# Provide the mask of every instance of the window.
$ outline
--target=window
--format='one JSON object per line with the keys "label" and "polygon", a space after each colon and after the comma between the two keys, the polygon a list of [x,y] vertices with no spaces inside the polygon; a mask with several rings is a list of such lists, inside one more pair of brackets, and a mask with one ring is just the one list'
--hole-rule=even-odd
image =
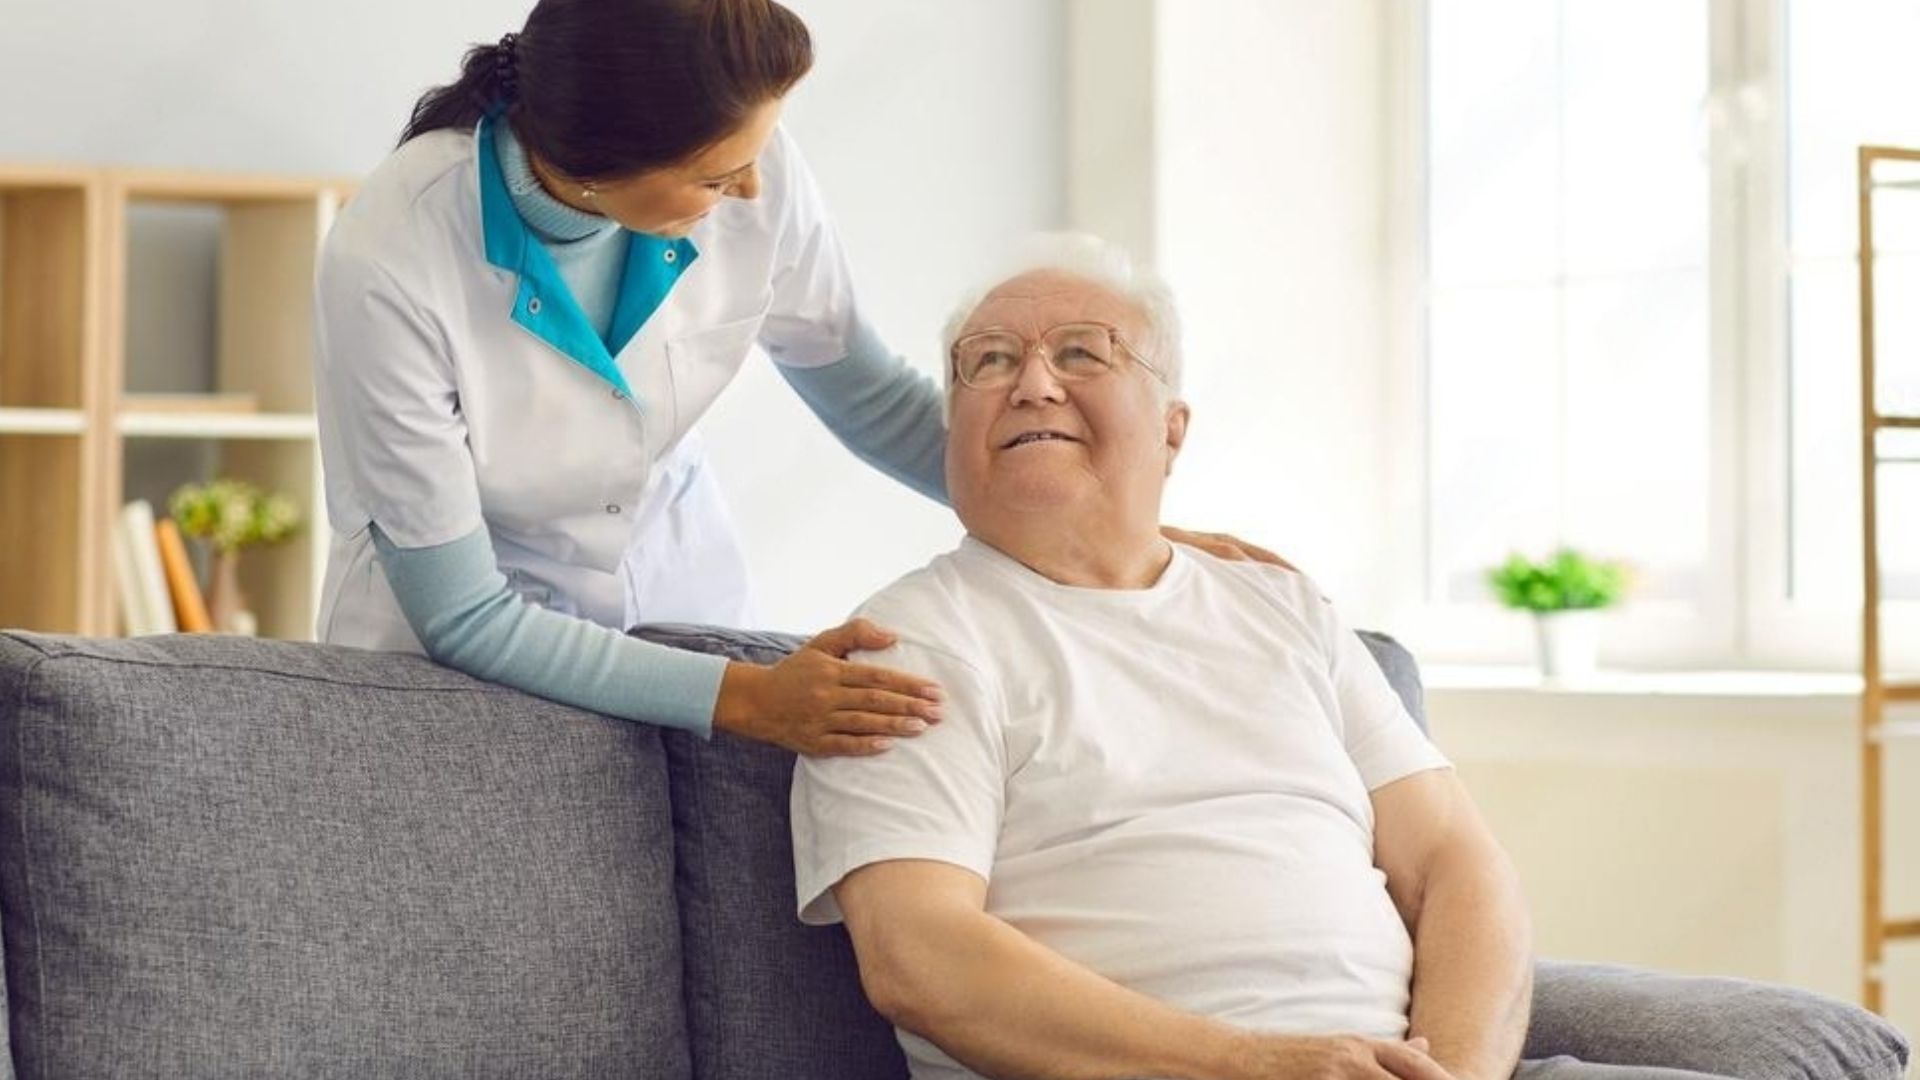
{"label": "window", "polygon": [[[1868,141],[1920,147],[1920,70],[1903,55],[1920,36],[1920,5],[1900,0],[1426,0],[1414,138],[1425,166],[1417,315],[1425,329],[1415,362],[1424,377],[1427,525],[1424,652],[1439,659],[1525,659],[1524,621],[1496,620],[1482,572],[1514,549],[1538,553],[1561,542],[1630,561],[1638,575],[1631,604],[1609,622],[1611,662],[1848,667],[1856,661],[1860,572],[1855,147]],[[1888,600],[1920,600],[1919,543],[1920,485],[1920,459],[1882,474],[1882,563]],[[1883,411],[1920,412],[1920,304],[1882,301],[1879,339]],[[1881,297],[1920,292],[1920,188],[1876,201]]]}
{"label": "window", "polygon": [[[1912,45],[1920,39],[1920,6],[1909,0],[1794,0],[1786,10],[1786,168],[1788,244],[1791,512],[1787,596],[1814,606],[1853,606],[1860,602],[1859,484],[1835,480],[1858,474],[1860,395],[1855,151],[1861,143],[1920,147],[1920,67],[1912,63]],[[1920,190],[1877,196],[1875,207],[1878,342],[1879,408],[1884,412],[1920,413],[1920,304],[1891,298],[1920,296]],[[1891,599],[1920,600],[1920,462],[1885,468],[1881,489],[1882,538],[1912,537],[1912,543],[1882,543],[1883,593]]]}
{"label": "window", "polygon": [[1446,602],[1485,599],[1482,570],[1516,548],[1536,553],[1561,542],[1629,558],[1640,568],[1640,598],[1698,603],[1708,551],[1708,209],[1706,156],[1699,110],[1707,85],[1706,7],[1660,0],[1433,0],[1429,52],[1429,263],[1428,322],[1435,586]]}

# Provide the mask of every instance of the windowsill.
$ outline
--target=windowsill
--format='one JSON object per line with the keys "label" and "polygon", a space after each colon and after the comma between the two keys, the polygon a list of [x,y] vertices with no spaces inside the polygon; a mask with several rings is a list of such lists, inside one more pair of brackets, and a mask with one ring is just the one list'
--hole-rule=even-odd
{"label": "windowsill", "polygon": [[1550,695],[1643,696],[1788,699],[1842,699],[1859,697],[1863,682],[1858,674],[1756,670],[1643,672],[1602,670],[1576,679],[1546,681],[1533,667],[1469,665],[1425,664],[1421,666],[1423,686],[1430,692],[1514,692]]}

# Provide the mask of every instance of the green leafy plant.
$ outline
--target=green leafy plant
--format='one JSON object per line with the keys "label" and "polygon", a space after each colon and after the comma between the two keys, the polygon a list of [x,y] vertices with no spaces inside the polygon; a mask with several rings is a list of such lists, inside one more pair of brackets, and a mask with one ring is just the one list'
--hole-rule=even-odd
{"label": "green leafy plant", "polygon": [[1506,607],[1536,612],[1549,612],[1604,608],[1615,604],[1625,592],[1629,581],[1626,569],[1621,563],[1591,559],[1573,548],[1557,549],[1545,562],[1536,563],[1515,552],[1505,563],[1488,571],[1486,580]]}
{"label": "green leafy plant", "polygon": [[183,485],[171,495],[168,510],[184,534],[209,541],[220,552],[231,553],[252,545],[276,543],[289,537],[300,524],[300,514],[292,500],[282,495],[269,494],[250,484],[233,479],[218,479],[207,483]]}

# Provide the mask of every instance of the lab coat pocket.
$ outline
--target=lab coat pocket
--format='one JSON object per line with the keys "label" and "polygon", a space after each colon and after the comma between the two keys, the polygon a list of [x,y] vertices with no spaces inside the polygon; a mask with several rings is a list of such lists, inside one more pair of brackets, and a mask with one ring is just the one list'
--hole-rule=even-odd
{"label": "lab coat pocket", "polygon": [[671,441],[676,441],[689,430],[733,378],[754,346],[768,310],[764,306],[755,314],[690,333],[668,341],[666,349],[672,388],[673,422]]}

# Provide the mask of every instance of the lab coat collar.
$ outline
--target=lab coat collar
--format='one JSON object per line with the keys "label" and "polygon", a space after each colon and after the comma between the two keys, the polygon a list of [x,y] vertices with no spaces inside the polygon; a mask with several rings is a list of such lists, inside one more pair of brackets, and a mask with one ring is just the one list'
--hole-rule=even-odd
{"label": "lab coat collar", "polygon": [[631,390],[614,359],[666,299],[677,281],[699,255],[690,239],[668,240],[632,232],[607,341],[600,339],[562,278],[549,252],[532,234],[515,209],[498,160],[494,126],[498,111],[482,119],[476,127],[476,160],[485,255],[490,264],[517,276],[518,284],[511,315],[515,323],[631,398]]}

